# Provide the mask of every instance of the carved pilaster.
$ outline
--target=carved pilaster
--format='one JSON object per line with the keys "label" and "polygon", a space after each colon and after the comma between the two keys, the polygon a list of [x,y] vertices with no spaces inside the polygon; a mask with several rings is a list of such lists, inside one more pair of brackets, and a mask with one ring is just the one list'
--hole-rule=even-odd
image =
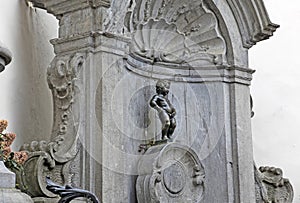
{"label": "carved pilaster", "polygon": [[[90,122],[86,121],[90,117],[86,112],[91,110],[92,97],[87,90],[92,91],[89,86],[94,82],[98,82],[90,77],[94,67],[94,63],[99,62],[93,60],[93,53],[98,52],[102,49],[94,50],[102,43],[103,33],[103,23],[106,10],[110,5],[110,0],[76,0],[72,1],[60,0],[31,0],[34,6],[44,9],[55,16],[59,21],[59,38],[51,40],[56,54],[47,71],[47,81],[53,96],[53,127],[48,141],[33,141],[29,144],[24,144],[23,149],[29,151],[30,155],[28,160],[24,166],[24,174],[19,174],[19,185],[33,197],[45,197],[52,198],[53,194],[46,190],[45,186],[45,176],[49,176],[53,180],[61,185],[75,183],[79,186],[91,190],[95,181],[91,174],[95,169],[95,160],[87,155],[89,148],[85,148],[84,144],[90,145],[92,138],[90,134]],[[76,156],[82,162],[73,163]],[[89,162],[88,166],[82,167],[84,161]]]}

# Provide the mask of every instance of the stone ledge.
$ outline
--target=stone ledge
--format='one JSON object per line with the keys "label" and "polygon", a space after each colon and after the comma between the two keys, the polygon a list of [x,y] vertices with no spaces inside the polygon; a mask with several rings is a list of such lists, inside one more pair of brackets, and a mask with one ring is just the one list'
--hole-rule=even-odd
{"label": "stone ledge", "polygon": [[73,1],[67,0],[28,0],[36,7],[47,10],[47,12],[51,13],[57,17],[66,13],[73,12],[85,8],[89,7],[96,8],[101,6],[105,7],[109,7],[110,5],[110,0],[88,0],[90,1],[84,0],[71,0]]}
{"label": "stone ledge", "polygon": [[58,54],[62,54],[72,52],[78,52],[78,50],[86,50],[94,52],[105,51],[109,52],[109,50],[113,51],[117,51],[117,55],[125,55],[128,51],[128,44],[130,39],[120,36],[105,32],[97,31],[99,32],[87,32],[83,34],[74,35],[67,37],[55,39],[49,41],[53,44],[55,53]]}
{"label": "stone ledge", "polygon": [[167,79],[172,81],[183,82],[197,83],[208,82],[215,82],[238,83],[247,85],[251,85],[252,75],[255,71],[249,68],[240,67],[236,66],[224,65],[205,65],[197,67],[191,66],[190,67],[188,63],[184,64],[175,64],[155,63],[151,64],[149,63],[145,63],[139,59],[129,56],[128,55],[128,59],[124,59],[125,67],[134,73],[145,77],[157,79]]}
{"label": "stone ledge", "polygon": [[23,193],[20,191],[14,188],[8,189],[8,188],[6,189],[0,188],[0,203],[33,203],[33,200],[27,194]]}

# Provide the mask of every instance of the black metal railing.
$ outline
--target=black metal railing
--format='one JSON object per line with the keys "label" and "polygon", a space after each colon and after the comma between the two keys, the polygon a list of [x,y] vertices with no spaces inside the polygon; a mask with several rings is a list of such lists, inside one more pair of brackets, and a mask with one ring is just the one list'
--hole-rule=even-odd
{"label": "black metal railing", "polygon": [[48,177],[46,177],[46,181],[47,185],[46,188],[53,193],[59,195],[61,198],[58,203],[68,203],[77,198],[81,198],[79,197],[85,198],[93,202],[94,203],[100,203],[100,202],[96,196],[92,193],[89,191],[76,188],[73,187],[68,185],[64,186],[61,186],[55,183]]}

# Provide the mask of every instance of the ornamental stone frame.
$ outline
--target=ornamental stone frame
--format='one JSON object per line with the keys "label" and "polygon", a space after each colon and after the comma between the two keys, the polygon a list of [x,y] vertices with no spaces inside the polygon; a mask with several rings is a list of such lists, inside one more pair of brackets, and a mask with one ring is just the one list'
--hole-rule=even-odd
{"label": "ornamental stone frame", "polygon": [[[248,65],[248,49],[260,41],[269,38],[279,26],[270,22],[262,0],[251,0],[247,1],[233,0],[220,1],[216,0],[128,0],[124,1],[112,0],[31,0],[34,6],[46,10],[59,20],[59,37],[51,41],[56,55],[48,69],[48,84],[53,94],[54,108],[53,129],[48,141],[34,141],[23,146],[30,152],[30,156],[24,167],[25,174],[19,176],[20,185],[28,186],[28,193],[33,197],[44,197],[43,201],[50,202],[54,196],[45,189],[45,176],[50,176],[54,182],[73,185],[93,192],[104,202],[141,202],[149,196],[152,202],[182,202],[186,195],[198,191],[188,202],[259,202],[262,197],[256,197],[255,182],[260,191],[266,190],[256,178],[260,172],[253,169],[250,98],[249,86],[254,72]],[[165,79],[171,82],[170,99],[176,108],[178,125],[174,134],[174,142],[166,145],[152,146],[144,153],[138,152],[139,146],[151,142],[159,135],[160,125],[157,121],[155,112],[148,106],[157,79]],[[159,174],[153,163],[161,159],[174,164],[161,164],[171,170],[162,170],[162,178],[154,179],[154,185],[147,185],[149,178]],[[181,178],[172,179],[177,172]],[[269,195],[265,195],[262,200],[267,201]],[[287,188],[289,199],[292,192]]]}

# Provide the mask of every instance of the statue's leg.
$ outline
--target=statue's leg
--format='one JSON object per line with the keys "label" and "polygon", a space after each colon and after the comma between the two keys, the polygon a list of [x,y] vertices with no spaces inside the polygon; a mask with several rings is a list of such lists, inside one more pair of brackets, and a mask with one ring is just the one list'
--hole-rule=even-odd
{"label": "statue's leg", "polygon": [[170,125],[170,119],[167,113],[163,111],[159,114],[160,121],[161,119],[162,129],[162,138],[160,139],[164,140],[168,138],[169,137],[167,137]]}
{"label": "statue's leg", "polygon": [[167,137],[170,138],[171,138],[172,134],[173,134],[176,127],[176,120],[177,119],[174,118],[170,119],[170,128],[169,126]]}

